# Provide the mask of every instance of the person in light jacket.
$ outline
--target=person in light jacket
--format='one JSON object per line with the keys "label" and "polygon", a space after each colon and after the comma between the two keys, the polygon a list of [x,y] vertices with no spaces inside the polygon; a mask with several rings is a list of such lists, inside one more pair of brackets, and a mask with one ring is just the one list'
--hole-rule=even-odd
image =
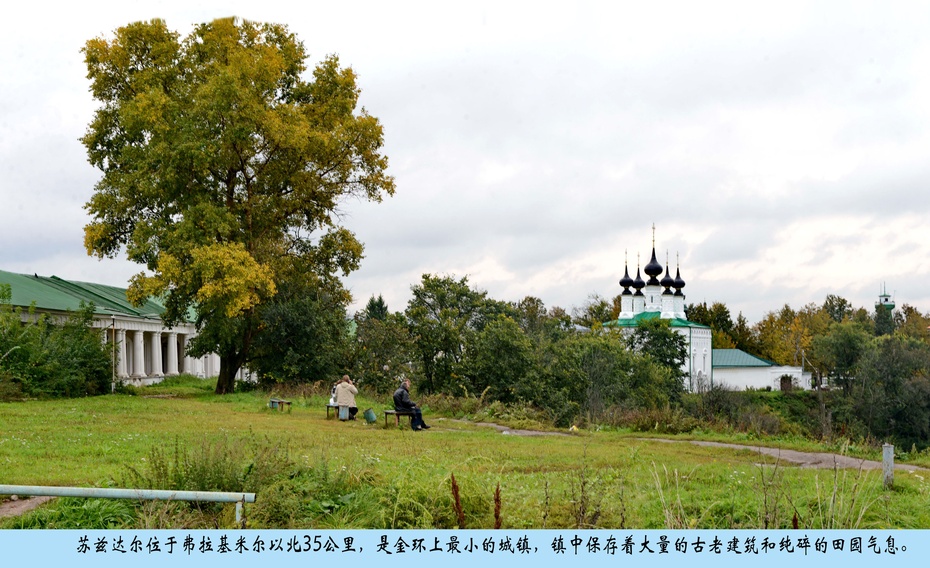
{"label": "person in light jacket", "polygon": [[349,410],[349,420],[355,420],[358,409],[356,404],[355,395],[358,394],[358,389],[354,386],[353,382],[348,375],[344,375],[337,384],[335,388],[335,404],[338,406],[347,406]]}

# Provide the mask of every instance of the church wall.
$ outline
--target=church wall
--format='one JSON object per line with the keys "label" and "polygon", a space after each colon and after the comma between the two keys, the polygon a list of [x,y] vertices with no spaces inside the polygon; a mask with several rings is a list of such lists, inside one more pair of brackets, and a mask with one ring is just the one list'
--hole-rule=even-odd
{"label": "church wall", "polygon": [[777,366],[769,367],[755,367],[719,368],[714,370],[714,384],[726,387],[733,390],[758,389],[770,388],[774,390],[780,389],[780,378],[786,374],[794,377],[794,383],[798,388],[809,389],[811,385],[811,378],[809,373],[802,372],[801,367]]}

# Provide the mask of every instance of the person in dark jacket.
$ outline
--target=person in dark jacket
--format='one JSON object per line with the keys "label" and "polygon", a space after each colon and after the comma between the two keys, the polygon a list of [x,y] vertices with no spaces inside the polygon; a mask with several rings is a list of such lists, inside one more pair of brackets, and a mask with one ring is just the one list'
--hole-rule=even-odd
{"label": "person in dark jacket", "polygon": [[395,410],[406,411],[412,411],[411,424],[413,430],[418,431],[431,428],[423,420],[420,408],[410,398],[409,393],[410,379],[404,379],[399,388],[393,393],[393,398]]}

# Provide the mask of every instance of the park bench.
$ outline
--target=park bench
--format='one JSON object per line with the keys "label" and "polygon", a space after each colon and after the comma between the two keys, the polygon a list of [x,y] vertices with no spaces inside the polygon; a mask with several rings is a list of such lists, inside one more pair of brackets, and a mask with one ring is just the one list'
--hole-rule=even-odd
{"label": "park bench", "polygon": [[388,424],[388,416],[394,416],[396,425],[399,427],[399,421],[401,416],[407,416],[412,424],[412,418],[415,414],[415,412],[411,410],[404,410],[388,409],[384,411],[385,417],[385,428]]}
{"label": "park bench", "polygon": [[286,400],[275,398],[271,398],[268,404],[269,408],[274,409],[281,411],[285,409],[290,410],[291,402]]}

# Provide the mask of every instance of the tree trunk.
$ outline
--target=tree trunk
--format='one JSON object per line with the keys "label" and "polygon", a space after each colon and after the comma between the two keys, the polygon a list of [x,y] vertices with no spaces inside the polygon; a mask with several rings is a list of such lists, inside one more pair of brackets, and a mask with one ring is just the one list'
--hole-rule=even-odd
{"label": "tree trunk", "polygon": [[221,355],[220,360],[220,368],[215,393],[218,394],[230,394],[234,392],[235,386],[235,379],[240,367],[239,358],[235,355]]}
{"label": "tree trunk", "polygon": [[245,327],[242,338],[241,344],[237,347],[233,346],[221,347],[220,352],[220,369],[215,394],[233,394],[235,387],[235,381],[237,373],[242,366],[247,357],[253,335],[253,328],[251,324],[251,319],[252,313],[250,310],[245,317]]}

